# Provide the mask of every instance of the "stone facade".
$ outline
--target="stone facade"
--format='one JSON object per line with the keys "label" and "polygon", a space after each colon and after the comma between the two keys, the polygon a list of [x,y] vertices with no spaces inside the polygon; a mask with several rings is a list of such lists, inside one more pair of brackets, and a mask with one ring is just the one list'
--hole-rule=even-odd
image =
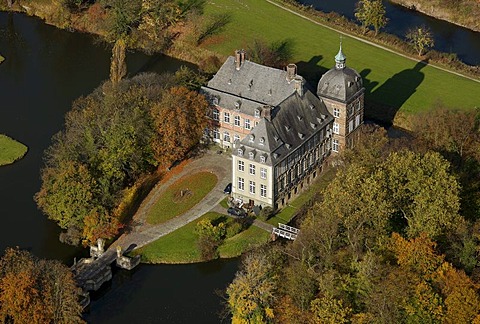
{"label": "stone facade", "polygon": [[341,152],[344,148],[353,146],[358,137],[358,127],[363,123],[364,107],[363,97],[364,91],[361,78],[356,71],[346,67],[346,59],[341,48],[335,58],[336,66],[324,74],[319,82],[316,95],[311,92],[293,64],[289,64],[285,71],[266,67],[246,60],[246,54],[242,51],[236,51],[235,56],[228,59],[217,73],[202,90],[209,99],[212,107],[210,117],[212,122],[208,132],[212,139],[221,146],[231,148],[232,152],[232,196],[240,205],[252,207],[256,205],[281,208],[302,191],[308,187],[310,183],[321,171],[326,158],[332,153]]}

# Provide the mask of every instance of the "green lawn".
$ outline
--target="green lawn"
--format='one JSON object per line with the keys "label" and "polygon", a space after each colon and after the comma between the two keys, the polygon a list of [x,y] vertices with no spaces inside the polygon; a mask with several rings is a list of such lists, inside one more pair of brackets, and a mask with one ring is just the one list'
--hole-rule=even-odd
{"label": "green lawn", "polygon": [[[480,83],[428,66],[419,65],[414,61],[351,38],[343,37],[343,48],[347,58],[347,65],[357,70],[363,77],[367,93],[367,102],[388,105],[401,112],[409,113],[427,110],[440,102],[449,107],[468,109],[480,106]],[[206,42],[208,48],[224,55],[232,55],[235,49],[246,48],[256,37],[269,41],[290,40],[293,44],[293,61],[297,63],[300,74],[306,77],[315,86],[322,73],[334,66],[334,57],[338,51],[340,33],[320,26],[277,7],[264,0],[212,0],[207,2],[205,10],[207,14],[226,12],[231,13],[231,21],[220,34]],[[378,111],[370,112],[367,107],[367,115],[383,113]]]}
{"label": "green lawn", "polygon": [[215,186],[218,180],[216,176],[209,172],[200,172],[195,174],[184,177],[178,180],[169,187],[159,198],[149,211],[147,217],[147,222],[150,224],[159,224],[167,221],[186,212],[203,199]]}
{"label": "green lawn", "polygon": [[283,208],[282,210],[273,217],[266,222],[277,227],[279,223],[287,224],[291,220],[295,213],[298,208],[300,208],[312,198],[315,193],[320,191],[324,189],[334,178],[337,170],[333,168],[329,168],[318,176],[315,182],[313,182],[309,188],[304,192],[292,201],[288,203],[288,206]]}
{"label": "green lawn", "polygon": [[0,166],[10,164],[23,157],[26,153],[28,149],[26,146],[12,139],[5,135],[0,134]]}
{"label": "green lawn", "polygon": [[[195,231],[196,224],[201,220],[207,218],[212,220],[221,217],[225,218],[227,226],[233,223],[235,219],[213,212],[209,212],[198,219],[155,241],[133,252],[142,255],[142,262],[153,263],[190,263],[202,261],[200,252],[197,247],[197,242],[198,236]],[[220,257],[226,258],[238,256],[242,253],[254,247],[262,244],[268,241],[269,233],[253,226],[250,228],[224,241],[223,245],[219,247]]]}
{"label": "green lawn", "polygon": [[248,251],[257,246],[262,245],[270,241],[270,233],[264,230],[252,225],[246,230],[230,238],[226,239],[223,243],[219,248],[220,257],[225,258],[230,258],[239,256],[243,253]]}

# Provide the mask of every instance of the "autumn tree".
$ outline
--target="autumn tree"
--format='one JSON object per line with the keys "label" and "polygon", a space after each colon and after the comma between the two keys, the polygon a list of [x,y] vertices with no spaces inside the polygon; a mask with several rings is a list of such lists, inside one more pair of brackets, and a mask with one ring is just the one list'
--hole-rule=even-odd
{"label": "autumn tree", "polygon": [[196,231],[198,235],[198,246],[204,260],[209,260],[213,259],[218,256],[217,249],[221,242],[225,238],[226,232],[226,227],[224,222],[220,222],[217,224],[208,219],[203,219],[198,222],[196,226]]}
{"label": "autumn tree", "polygon": [[434,46],[434,39],[430,29],[424,26],[416,27],[412,28],[407,32],[406,37],[407,39],[418,53],[419,56],[422,56],[425,52],[425,50]]}
{"label": "autumn tree", "polygon": [[385,26],[387,22],[387,18],[385,16],[386,11],[384,6],[381,0],[360,0],[356,6],[355,12],[355,16],[362,24],[365,29],[370,26],[374,27],[375,32],[375,36],[377,35],[379,30]]}
{"label": "autumn tree", "polygon": [[81,308],[78,302],[77,289],[71,271],[65,266],[56,261],[38,260],[29,253],[18,249],[7,248],[4,255],[0,260],[0,317],[2,322],[13,323],[81,323]]}
{"label": "autumn tree", "polygon": [[152,114],[156,130],[156,137],[153,145],[157,159],[167,165],[180,158],[186,154],[201,138],[207,122],[206,115],[208,107],[208,103],[204,96],[189,90],[184,87],[173,87],[165,93],[160,102],[153,107]]}
{"label": "autumn tree", "polygon": [[249,254],[242,263],[242,269],[236,275],[233,281],[227,288],[228,301],[228,305],[232,315],[232,323],[238,324],[245,323],[270,323],[274,317],[272,308],[276,286],[276,278],[273,270],[272,264],[268,261],[266,256],[261,254]]}
{"label": "autumn tree", "polygon": [[126,44],[125,39],[121,38],[117,39],[112,49],[112,55],[110,69],[110,80],[113,86],[116,87],[120,81],[127,73],[127,67],[125,59],[126,57]]}

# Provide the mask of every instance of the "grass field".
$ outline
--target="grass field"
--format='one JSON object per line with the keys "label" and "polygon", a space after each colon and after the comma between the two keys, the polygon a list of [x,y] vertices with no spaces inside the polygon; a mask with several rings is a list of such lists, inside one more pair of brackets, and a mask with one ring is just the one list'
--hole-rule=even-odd
{"label": "grass field", "polygon": [[[429,109],[440,103],[446,106],[461,109],[470,109],[480,106],[480,90],[480,83],[428,66],[421,65],[414,61],[346,36],[343,36],[343,50],[347,58],[347,65],[357,70],[362,75],[366,89],[367,104],[387,105],[406,114]],[[334,66],[334,59],[339,47],[340,33],[320,26],[275,6],[264,0],[212,0],[207,2],[205,12],[209,14],[225,12],[231,14],[231,21],[220,34],[206,41],[204,46],[223,55],[232,55],[235,49],[246,48],[257,38],[267,40],[268,42],[288,40],[293,44],[293,60],[297,65],[300,74],[307,78],[314,87],[323,73]],[[368,106],[366,110],[367,115],[383,113],[380,111],[368,111]]]}
{"label": "grass field", "polygon": [[12,139],[5,135],[0,134],[0,166],[10,164],[23,157],[26,153],[28,149],[26,146]]}
{"label": "grass field", "polygon": [[221,258],[230,258],[239,256],[243,253],[248,251],[257,246],[259,246],[269,242],[270,238],[270,233],[264,230],[252,225],[246,230],[232,237],[225,240],[218,250]]}
{"label": "grass field", "polygon": [[5,60],[3,56],[0,55],[0,63],[1,63]]}
{"label": "grass field", "polygon": [[190,209],[205,197],[214,187],[218,181],[216,175],[209,172],[200,172],[182,178],[173,183],[159,198],[149,211],[147,217],[147,222],[151,224],[157,224],[162,223],[182,214]]}
{"label": "grass field", "polygon": [[[142,262],[153,263],[188,263],[201,262],[202,258],[197,246],[197,242],[198,236],[195,231],[196,224],[201,220],[207,218],[212,220],[220,217],[225,218],[227,226],[235,221],[231,218],[213,212],[209,212],[198,219],[155,241],[135,251],[134,254],[138,254],[142,255]],[[219,248],[220,257],[224,258],[235,257],[255,246],[260,245],[268,241],[269,233],[256,227],[252,226],[245,231],[225,240]]]}

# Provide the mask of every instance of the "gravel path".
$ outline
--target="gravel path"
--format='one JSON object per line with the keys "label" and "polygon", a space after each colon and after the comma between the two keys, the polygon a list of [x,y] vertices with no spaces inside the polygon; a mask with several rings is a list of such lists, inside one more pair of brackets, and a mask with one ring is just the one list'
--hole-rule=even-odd
{"label": "gravel path", "polygon": [[[223,190],[230,181],[232,159],[230,155],[224,153],[219,155],[211,150],[207,150],[204,155],[187,163],[180,172],[176,174],[166,181],[158,184],[153,188],[141,205],[133,218],[132,223],[135,224],[130,232],[124,234],[116,241],[111,244],[108,250],[115,249],[120,245],[124,251],[133,245],[137,248],[141,247],[158,239],[163,236],[168,234],[194,220],[197,219],[217,206],[225,197]],[[172,184],[185,175],[208,171],[216,175],[219,180],[211,192],[201,201],[187,212],[164,223],[153,225],[147,223],[146,218],[149,210],[155,203],[160,195]]]}

